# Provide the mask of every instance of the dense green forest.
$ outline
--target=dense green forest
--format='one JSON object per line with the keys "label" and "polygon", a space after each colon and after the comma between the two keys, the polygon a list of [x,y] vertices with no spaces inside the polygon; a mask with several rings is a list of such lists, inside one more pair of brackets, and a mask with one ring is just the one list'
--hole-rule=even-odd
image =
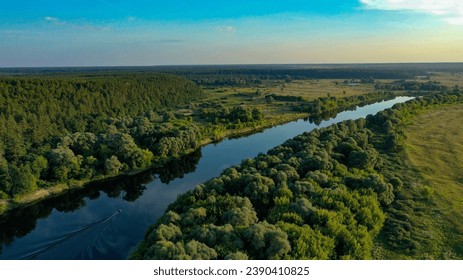
{"label": "dense green forest", "polygon": [[29,192],[37,188],[46,186],[51,182],[90,179],[103,175],[113,175],[123,171],[146,168],[153,163],[154,154],[160,157],[167,155],[172,150],[179,152],[189,148],[195,148],[199,145],[200,133],[194,125],[167,123],[163,122],[176,117],[166,111],[171,108],[185,105],[205,97],[205,93],[191,81],[176,76],[161,74],[139,74],[103,75],[65,75],[0,77],[0,198],[6,198]]}
{"label": "dense green forest", "polygon": [[244,160],[240,165],[229,168],[219,176],[178,197],[161,218],[147,232],[144,240],[131,258],[138,259],[371,259],[379,246],[408,256],[433,244],[432,238],[426,238],[428,232],[419,225],[424,206],[429,200],[429,187],[416,185],[404,176],[399,163],[404,141],[403,127],[415,115],[430,107],[463,102],[463,95],[457,87],[446,92],[425,95],[372,116],[354,121],[347,121],[300,135],[253,159]]}

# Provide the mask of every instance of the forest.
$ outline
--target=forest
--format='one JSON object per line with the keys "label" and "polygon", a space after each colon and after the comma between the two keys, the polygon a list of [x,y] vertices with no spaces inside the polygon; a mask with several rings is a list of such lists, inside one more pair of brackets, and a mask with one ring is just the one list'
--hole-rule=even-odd
{"label": "forest", "polygon": [[62,182],[97,178],[101,175],[115,175],[122,171],[141,169],[151,166],[155,154],[162,157],[171,151],[197,147],[200,135],[198,129],[194,125],[163,123],[163,120],[176,117],[167,113],[167,109],[204,98],[206,94],[191,81],[175,76],[163,74],[149,74],[125,75],[80,75],[76,76],[64,75],[52,76],[0,77],[0,198],[12,198],[19,194],[27,193],[55,182]]}
{"label": "forest", "polygon": [[419,225],[425,204],[431,204],[428,185],[418,186],[407,176],[398,163],[404,149],[404,138],[403,127],[417,114],[427,109],[450,104],[462,104],[463,93],[456,87],[451,90],[424,95],[408,102],[355,121],[350,120],[300,135],[252,159],[244,160],[241,164],[227,169],[219,176],[178,197],[161,218],[147,232],[144,240],[132,255],[132,259],[371,259],[379,248],[410,254],[435,245],[430,238],[426,239],[426,229]]}

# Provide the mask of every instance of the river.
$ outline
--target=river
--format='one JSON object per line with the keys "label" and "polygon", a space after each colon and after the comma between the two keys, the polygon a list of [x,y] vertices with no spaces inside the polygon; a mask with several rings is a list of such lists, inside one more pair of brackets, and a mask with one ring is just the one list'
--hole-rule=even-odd
{"label": "river", "polygon": [[163,169],[147,171],[137,175],[121,177],[103,182],[94,183],[83,189],[72,190],[63,194],[14,211],[0,221],[0,259],[125,259],[133,248],[140,242],[149,226],[155,223],[177,196],[193,188],[200,183],[217,176],[226,168],[239,163],[244,159],[266,152],[270,149],[299,134],[345,120],[356,119],[375,113],[399,103],[412,99],[411,97],[398,97],[392,100],[380,102],[340,113],[335,117],[321,122],[317,125],[306,120],[300,120],[276,126],[254,134],[234,139],[226,139],[218,143],[206,145],[195,153],[170,163]]}

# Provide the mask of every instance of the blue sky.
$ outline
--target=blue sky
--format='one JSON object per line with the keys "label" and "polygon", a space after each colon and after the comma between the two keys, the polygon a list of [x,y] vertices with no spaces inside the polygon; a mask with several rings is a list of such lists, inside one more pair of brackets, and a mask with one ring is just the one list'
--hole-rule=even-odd
{"label": "blue sky", "polygon": [[72,0],[14,1],[0,0],[0,67],[41,66],[108,66],[131,65],[287,63],[439,62],[444,61],[463,61],[463,0],[260,0],[211,1],[207,0],[150,1],[146,0],[93,0]]}

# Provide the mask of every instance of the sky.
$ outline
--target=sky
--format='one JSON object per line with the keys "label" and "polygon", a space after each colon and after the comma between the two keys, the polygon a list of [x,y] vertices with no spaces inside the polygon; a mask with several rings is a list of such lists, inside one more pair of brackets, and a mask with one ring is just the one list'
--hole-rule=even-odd
{"label": "sky", "polygon": [[463,0],[199,0],[58,0],[0,0],[0,67],[116,66],[188,65],[203,64],[271,64],[421,62],[463,62]]}

